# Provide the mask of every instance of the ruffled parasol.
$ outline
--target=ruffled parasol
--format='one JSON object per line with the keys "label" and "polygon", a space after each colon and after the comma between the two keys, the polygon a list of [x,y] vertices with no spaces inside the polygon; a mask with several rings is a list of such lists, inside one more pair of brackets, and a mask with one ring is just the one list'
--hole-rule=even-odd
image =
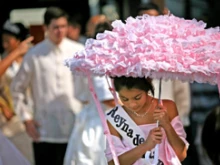
{"label": "ruffled parasol", "polygon": [[76,74],[84,74],[117,76],[121,76],[123,75],[137,77],[145,77],[169,79],[178,79],[184,81],[215,84],[218,83],[220,68],[220,38],[219,27],[206,29],[206,25],[204,22],[195,20],[187,20],[171,15],[157,16],[157,17],[145,15],[134,18],[132,17],[127,18],[126,22],[124,24],[121,20],[117,20],[112,23],[113,29],[112,31],[106,31],[97,35],[97,39],[88,39],[85,46],[85,49],[74,54],[72,58],[65,60],[65,64]]}
{"label": "ruffled parasol", "polygon": [[[75,75],[84,75],[90,77],[90,75],[97,76],[101,76],[105,75],[113,77],[117,76],[150,77],[154,79],[178,79],[182,81],[204,83],[217,84],[220,90],[220,32],[219,27],[211,28],[206,28],[206,24],[202,21],[197,21],[196,19],[188,20],[173,15],[153,16],[144,15],[134,18],[129,16],[125,21],[125,23],[120,20],[117,20],[112,23],[113,30],[98,34],[95,39],[88,39],[84,50],[76,52],[71,58],[65,60],[65,64]],[[93,89],[90,88],[96,102],[101,119],[107,135],[109,137],[109,131],[103,118],[103,113],[98,104]],[[114,151],[114,146],[112,146],[114,160],[117,165],[117,160]],[[108,138],[109,142],[111,144],[111,139]]]}

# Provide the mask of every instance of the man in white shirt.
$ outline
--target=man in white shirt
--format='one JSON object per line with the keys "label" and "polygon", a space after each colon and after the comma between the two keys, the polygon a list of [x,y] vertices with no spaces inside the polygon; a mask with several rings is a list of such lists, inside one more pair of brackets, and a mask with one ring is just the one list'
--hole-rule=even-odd
{"label": "man in white shirt", "polygon": [[[12,94],[14,101],[15,111],[20,117],[25,124],[27,133],[33,140],[33,144],[35,161],[35,165],[48,165],[50,164],[63,165],[63,159],[70,134],[74,125],[75,113],[81,109],[81,103],[74,98],[74,92],[73,75],[66,66],[65,67],[63,62],[68,56],[72,56],[74,52],[84,49],[82,44],[72,41],[66,38],[68,26],[68,15],[62,9],[55,7],[48,7],[44,15],[44,23],[47,36],[43,41],[31,48],[25,56],[19,71],[13,81],[11,87]],[[34,105],[32,112],[25,103],[25,91],[29,86],[32,92]]]}

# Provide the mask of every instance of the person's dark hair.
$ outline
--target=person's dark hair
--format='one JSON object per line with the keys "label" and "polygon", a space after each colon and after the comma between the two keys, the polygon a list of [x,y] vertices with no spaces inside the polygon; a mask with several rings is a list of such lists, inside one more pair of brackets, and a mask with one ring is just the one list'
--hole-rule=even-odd
{"label": "person's dark hair", "polygon": [[154,95],[154,88],[152,84],[152,82],[150,78],[139,78],[138,76],[138,78],[122,76],[123,77],[115,77],[113,78],[114,82],[114,86],[116,91],[120,91],[121,89],[125,87],[125,88],[130,89],[134,88],[146,91],[146,92],[150,92],[149,91]]}
{"label": "person's dark hair", "polygon": [[152,10],[152,9],[156,10],[159,14],[159,15],[163,13],[161,12],[159,6],[156,4],[152,2],[147,2],[149,3],[142,3],[138,6],[137,10],[136,14],[137,13],[138,16],[139,12],[140,12],[144,10]]}
{"label": "person's dark hair", "polygon": [[98,23],[95,28],[95,31],[94,38],[96,38],[96,36],[98,33],[102,33],[106,30],[107,30],[111,31],[113,28],[111,24],[109,23],[111,22],[100,22],[102,23]]}
{"label": "person's dark hair", "polygon": [[65,17],[68,21],[69,17],[69,15],[62,9],[58,7],[52,6],[47,8],[45,13],[44,16],[44,24],[47,26],[50,24],[53,19],[57,19],[61,17]]}
{"label": "person's dark hair", "polygon": [[4,34],[9,34],[13,36],[19,40],[22,41],[28,37],[29,33],[28,27],[27,29],[24,25],[25,24],[23,24],[19,22],[13,23],[8,20],[4,23],[1,33]]}
{"label": "person's dark hair", "polygon": [[204,125],[202,131],[201,139],[203,147],[207,153],[214,165],[219,165],[220,163],[220,106],[217,107],[209,113],[205,120]]}
{"label": "person's dark hair", "polygon": [[80,29],[83,23],[82,22],[82,16],[80,14],[77,14],[69,16],[68,22],[70,23],[68,24],[74,27],[80,27]]}

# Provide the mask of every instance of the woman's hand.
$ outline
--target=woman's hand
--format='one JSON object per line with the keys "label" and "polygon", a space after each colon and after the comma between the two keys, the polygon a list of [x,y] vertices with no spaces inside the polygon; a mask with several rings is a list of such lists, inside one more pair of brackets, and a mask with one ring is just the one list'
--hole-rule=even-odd
{"label": "woman's hand", "polygon": [[165,125],[170,124],[170,121],[168,116],[166,107],[162,106],[164,105],[159,104],[154,111],[154,112],[153,116],[155,121],[159,121],[159,125],[163,127],[165,127]]}
{"label": "woman's hand", "polygon": [[19,44],[19,46],[14,50],[17,51],[18,55],[21,56],[23,56],[26,52],[27,54],[28,49],[29,50],[31,44],[31,40],[32,42],[34,38],[35,37],[31,36],[27,38]]}
{"label": "woman's hand", "polygon": [[2,109],[2,112],[4,116],[7,120],[8,122],[15,114],[11,111],[13,110],[9,110],[11,109],[5,106],[1,106],[0,109]]}
{"label": "woman's hand", "polygon": [[145,142],[147,146],[147,148],[151,150],[152,149],[157,145],[155,144],[157,144],[161,143],[162,139],[162,135],[163,135],[161,128],[162,127],[157,127],[155,128],[150,131],[148,136]]}

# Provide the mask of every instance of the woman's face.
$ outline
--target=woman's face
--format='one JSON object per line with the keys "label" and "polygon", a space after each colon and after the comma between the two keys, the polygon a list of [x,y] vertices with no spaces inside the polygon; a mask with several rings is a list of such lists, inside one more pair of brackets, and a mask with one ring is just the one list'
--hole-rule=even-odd
{"label": "woman's face", "polygon": [[134,88],[131,89],[123,88],[119,91],[118,92],[119,96],[121,101],[126,108],[137,112],[141,110],[146,104],[148,96],[147,92],[146,91]]}
{"label": "woman's face", "polygon": [[18,40],[15,36],[8,34],[2,34],[2,45],[4,49],[5,52],[9,53],[15,49],[16,49],[20,42],[20,40]]}

